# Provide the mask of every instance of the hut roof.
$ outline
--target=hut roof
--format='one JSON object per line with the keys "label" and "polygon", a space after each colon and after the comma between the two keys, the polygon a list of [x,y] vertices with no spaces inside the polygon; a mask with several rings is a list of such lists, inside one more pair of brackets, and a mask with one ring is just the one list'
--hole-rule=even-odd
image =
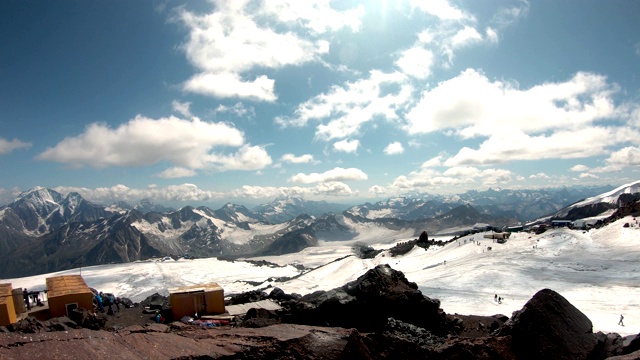
{"label": "hut roof", "polygon": [[62,276],[52,277],[46,279],[47,294],[49,298],[59,296],[73,294],[92,293],[82,277],[79,275],[66,275]]}
{"label": "hut roof", "polygon": [[0,304],[4,304],[7,303],[9,297],[12,296],[12,285],[9,283],[3,283],[1,284],[0,285]]}
{"label": "hut roof", "polygon": [[216,283],[211,283],[207,284],[200,284],[185,286],[177,288],[169,289],[169,294],[178,293],[184,293],[204,291],[207,292],[212,291],[223,290],[221,286]]}

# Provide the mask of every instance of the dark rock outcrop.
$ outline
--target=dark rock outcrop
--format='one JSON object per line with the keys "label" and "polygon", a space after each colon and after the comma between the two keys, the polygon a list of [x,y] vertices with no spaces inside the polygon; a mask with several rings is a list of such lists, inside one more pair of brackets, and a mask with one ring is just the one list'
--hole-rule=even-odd
{"label": "dark rock outcrop", "polygon": [[341,287],[328,291],[319,291],[302,297],[298,303],[291,307],[288,320],[290,322],[313,325],[355,328],[361,331],[378,331],[384,328],[389,317],[424,328],[436,334],[445,334],[445,314],[440,308],[440,300],[427,298],[418,289],[416,284],[408,281],[402,272],[397,271],[386,265],[379,265],[353,281]]}
{"label": "dark rock outcrop", "polygon": [[596,346],[598,342],[592,330],[592,323],[586,316],[555,291],[548,289],[543,289],[534,295],[524,306],[521,310],[514,312],[512,317],[503,327],[500,335],[511,335],[513,349],[519,359],[587,359],[595,356]]}

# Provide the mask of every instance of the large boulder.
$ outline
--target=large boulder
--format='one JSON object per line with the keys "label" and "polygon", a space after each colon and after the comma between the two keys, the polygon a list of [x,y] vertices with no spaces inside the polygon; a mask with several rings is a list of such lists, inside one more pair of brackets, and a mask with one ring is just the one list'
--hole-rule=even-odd
{"label": "large boulder", "polygon": [[555,291],[548,289],[543,289],[534,295],[524,306],[521,310],[514,312],[512,318],[505,323],[500,335],[511,335],[513,348],[518,357],[522,359],[588,359],[594,356],[599,357],[593,352],[601,352],[603,349],[595,349],[599,342],[592,330],[592,323],[586,316]]}
{"label": "large boulder", "polygon": [[336,326],[348,328],[356,328],[361,331],[381,331],[387,323],[389,317],[427,329],[437,334],[445,334],[445,315],[440,308],[440,300],[427,298],[418,289],[416,284],[407,280],[403,273],[395,270],[385,264],[370,270],[356,280],[341,287],[328,291],[319,291],[302,297],[300,301],[310,305],[297,307],[292,315],[291,321],[307,324],[326,326]]}

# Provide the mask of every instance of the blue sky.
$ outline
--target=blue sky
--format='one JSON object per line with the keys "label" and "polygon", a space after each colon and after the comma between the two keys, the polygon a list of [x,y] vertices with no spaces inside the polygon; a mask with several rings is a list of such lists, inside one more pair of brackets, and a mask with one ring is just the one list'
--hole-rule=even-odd
{"label": "blue sky", "polygon": [[448,1],[444,0],[314,1],[28,1],[0,1],[0,205],[10,202],[19,192],[39,185],[63,192],[76,191],[98,203],[146,198],[163,203],[220,204],[226,202],[257,204],[285,195],[351,203],[409,193],[459,193],[470,189],[547,187],[602,184],[619,185],[639,179],[640,153],[640,1]]}

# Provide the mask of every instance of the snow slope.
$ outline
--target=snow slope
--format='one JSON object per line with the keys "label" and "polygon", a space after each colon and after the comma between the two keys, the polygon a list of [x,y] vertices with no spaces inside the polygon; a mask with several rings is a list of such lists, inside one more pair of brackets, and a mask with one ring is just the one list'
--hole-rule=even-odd
{"label": "snow slope", "polygon": [[[585,232],[561,228],[550,230],[542,234],[514,233],[505,244],[497,244],[479,234],[470,235],[440,248],[431,247],[428,251],[416,248],[401,257],[391,257],[386,250],[373,259],[360,259],[353,256],[349,244],[330,242],[292,254],[260,258],[286,266],[280,267],[259,266],[243,261],[227,262],[214,259],[152,261],[135,263],[97,266],[81,269],[82,275],[91,287],[139,301],[156,292],[167,295],[167,289],[183,285],[215,281],[225,288],[226,295],[264,287],[268,285],[278,286],[288,293],[306,294],[318,290],[327,290],[341,286],[381,263],[386,263],[405,274],[409,281],[415,282],[426,296],[440,299],[442,308],[448,313],[486,315],[503,314],[511,317],[512,312],[519,309],[540,289],[549,288],[558,292],[590,318],[595,331],[614,332],[624,335],[640,333],[640,230],[637,219],[627,217],[605,227]],[[79,269],[57,273],[2,281],[12,283],[14,287],[26,287],[32,289],[43,289],[46,277],[59,274],[80,273]],[[293,277],[302,273],[297,268],[286,265],[296,263],[313,269],[285,282],[275,282],[276,277]],[[387,249],[393,245],[381,238],[379,244],[372,244],[376,249]],[[617,325],[620,314],[625,314],[625,327]],[[502,305],[494,301],[494,293],[504,298]],[[623,227],[624,223],[631,223],[630,227]]]}

